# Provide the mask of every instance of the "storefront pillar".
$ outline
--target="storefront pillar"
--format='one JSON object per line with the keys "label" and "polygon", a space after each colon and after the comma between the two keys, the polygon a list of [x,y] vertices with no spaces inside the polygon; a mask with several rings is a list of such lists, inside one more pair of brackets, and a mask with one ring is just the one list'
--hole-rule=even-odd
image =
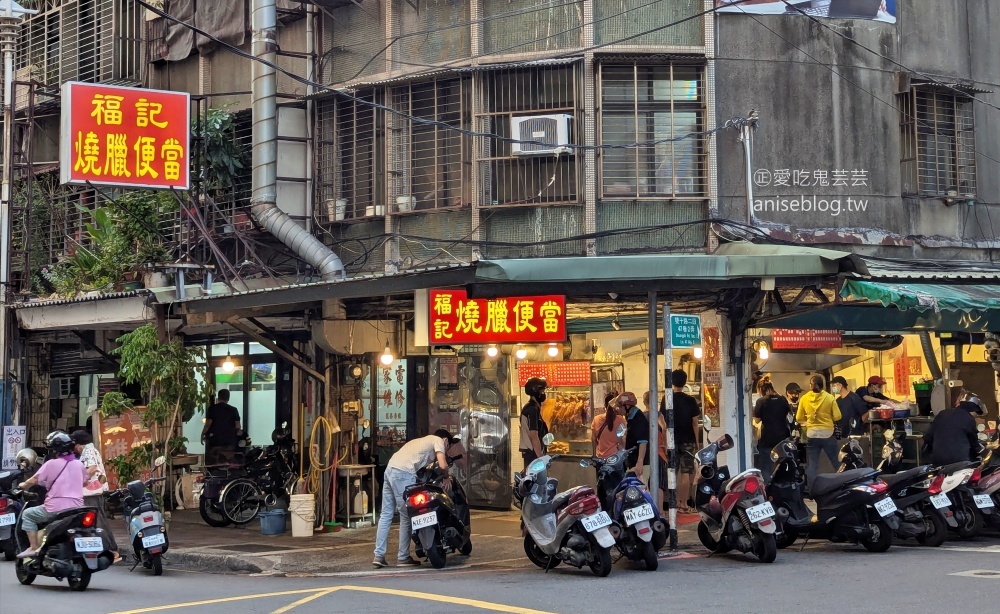
{"label": "storefront pillar", "polygon": [[[658,500],[659,491],[658,430],[657,412],[658,414],[657,357],[656,339],[658,330],[657,323],[657,309],[658,303],[656,291],[650,291],[648,295],[648,340],[649,394],[650,403],[649,414],[649,442],[648,446],[650,455],[650,477],[648,486],[654,501]],[[665,315],[668,308],[665,304]]]}

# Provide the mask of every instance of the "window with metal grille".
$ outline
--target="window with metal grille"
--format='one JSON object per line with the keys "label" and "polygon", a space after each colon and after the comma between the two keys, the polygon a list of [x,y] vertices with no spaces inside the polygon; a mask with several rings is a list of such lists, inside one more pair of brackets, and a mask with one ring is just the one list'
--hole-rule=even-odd
{"label": "window with metal grille", "polygon": [[336,97],[335,116],[336,144],[336,198],[346,200],[346,218],[357,218],[384,215],[385,189],[384,179],[385,175],[384,160],[385,149],[383,124],[384,116],[381,111],[361,101],[382,103],[381,91],[365,90],[352,94],[357,100],[340,95]]}
{"label": "window with metal grille", "polygon": [[[441,125],[424,123],[397,116],[389,117],[394,141],[395,177],[396,211],[419,210],[463,206],[471,203],[471,189],[469,181],[471,173],[470,137]],[[409,84],[392,89],[393,107],[404,114],[468,130],[471,122],[470,105],[470,77]]]}
{"label": "window with metal grille", "polygon": [[600,151],[601,189],[604,197],[664,198],[703,197],[707,192],[706,137],[692,136],[705,130],[705,104],[703,70],[699,65],[636,63],[627,64],[607,64],[600,67],[600,126],[601,144],[606,147]]}
{"label": "window with metal grille", "polygon": [[901,161],[902,193],[906,195],[937,196],[976,196],[976,168],[973,99],[931,86],[918,85],[899,97],[901,116]]}
{"label": "window with metal grille", "polygon": [[577,131],[581,123],[581,62],[569,64],[506,68],[479,73],[481,85],[478,91],[482,101],[477,107],[476,125],[479,130],[501,136],[481,140],[476,151],[481,176],[482,202],[484,206],[579,203],[583,198],[579,180],[582,157],[574,152],[524,144],[517,153],[511,140],[515,121],[520,132],[520,139],[556,144],[557,124],[564,121],[569,145],[580,142]]}

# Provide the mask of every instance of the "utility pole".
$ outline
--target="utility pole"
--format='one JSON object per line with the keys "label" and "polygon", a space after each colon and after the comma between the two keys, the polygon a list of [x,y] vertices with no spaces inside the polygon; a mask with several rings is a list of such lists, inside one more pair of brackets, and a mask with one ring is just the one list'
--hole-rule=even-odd
{"label": "utility pole", "polygon": [[14,109],[13,104],[14,52],[21,21],[25,14],[36,14],[37,10],[26,9],[12,0],[0,0],[0,47],[4,60],[2,182],[0,186],[0,384],[0,420],[14,423],[12,409],[9,405],[11,397],[9,354],[9,313],[8,295],[10,279],[11,217],[11,185],[13,178],[13,125]]}
{"label": "utility pole", "polygon": [[741,131],[739,139],[743,145],[745,157],[745,173],[747,208],[747,215],[746,222],[748,226],[753,226],[753,207],[754,203],[753,194],[753,174],[752,161],[753,135],[757,127],[759,117],[756,109],[751,109],[748,118],[740,122],[740,129]]}

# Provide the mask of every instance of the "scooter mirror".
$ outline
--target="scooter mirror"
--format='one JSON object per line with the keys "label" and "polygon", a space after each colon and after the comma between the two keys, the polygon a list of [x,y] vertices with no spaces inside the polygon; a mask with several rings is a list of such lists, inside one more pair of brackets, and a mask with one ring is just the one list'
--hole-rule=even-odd
{"label": "scooter mirror", "polygon": [[542,439],[542,444],[546,446],[550,445],[555,439],[554,435],[551,433],[547,433]]}
{"label": "scooter mirror", "polygon": [[734,448],[735,443],[732,437],[728,433],[724,437],[720,438],[717,442],[719,451],[724,451]]}
{"label": "scooter mirror", "polygon": [[165,456],[160,456],[154,460],[154,465],[157,469],[158,468],[162,466],[166,463],[166,459]]}
{"label": "scooter mirror", "polygon": [[620,438],[624,437],[627,431],[627,426],[623,423],[618,426],[618,427],[616,431],[616,435],[619,439]]}

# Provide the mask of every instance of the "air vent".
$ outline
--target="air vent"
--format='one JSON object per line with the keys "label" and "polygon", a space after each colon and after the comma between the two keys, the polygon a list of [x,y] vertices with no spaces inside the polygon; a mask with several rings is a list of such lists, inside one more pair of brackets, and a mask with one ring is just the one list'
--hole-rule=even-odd
{"label": "air vent", "polygon": [[569,123],[573,116],[564,114],[556,115],[543,115],[511,117],[511,136],[516,141],[534,141],[538,143],[512,143],[512,154],[517,155],[548,155],[564,153],[571,153],[572,149],[568,146],[569,138]]}

